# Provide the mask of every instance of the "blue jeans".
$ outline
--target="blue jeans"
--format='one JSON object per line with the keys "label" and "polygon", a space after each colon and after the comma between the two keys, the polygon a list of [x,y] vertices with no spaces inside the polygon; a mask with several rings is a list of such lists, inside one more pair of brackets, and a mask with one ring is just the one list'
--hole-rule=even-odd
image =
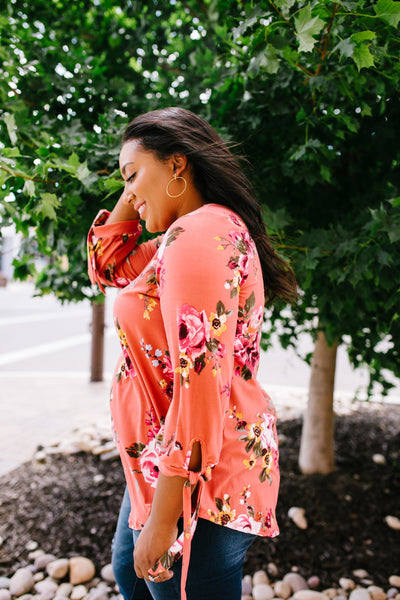
{"label": "blue jeans", "polygon": [[[186,589],[188,600],[241,600],[242,569],[247,550],[256,536],[236,531],[213,523],[204,519],[199,519],[195,534],[193,538]],[[134,570],[133,559],[134,545],[141,531],[132,531],[128,526],[130,503],[127,489],[125,491],[113,544],[112,564],[116,581],[125,600],[180,600],[180,583],[182,560],[173,565],[174,577],[166,582],[154,583],[137,578]]]}

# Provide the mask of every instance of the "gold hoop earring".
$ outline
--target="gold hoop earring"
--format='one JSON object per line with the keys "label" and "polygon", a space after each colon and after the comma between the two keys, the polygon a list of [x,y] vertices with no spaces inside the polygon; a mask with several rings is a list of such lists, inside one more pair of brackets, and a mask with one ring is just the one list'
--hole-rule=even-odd
{"label": "gold hoop earring", "polygon": [[[179,197],[185,192],[187,187],[187,183],[185,178],[181,176],[176,176],[176,173],[175,175],[168,183],[166,187],[166,191],[167,195],[171,198],[175,198]],[[176,181],[178,180],[183,180],[184,182],[184,186],[183,190],[179,193],[175,195],[171,194],[169,191],[169,187],[171,183]]]}

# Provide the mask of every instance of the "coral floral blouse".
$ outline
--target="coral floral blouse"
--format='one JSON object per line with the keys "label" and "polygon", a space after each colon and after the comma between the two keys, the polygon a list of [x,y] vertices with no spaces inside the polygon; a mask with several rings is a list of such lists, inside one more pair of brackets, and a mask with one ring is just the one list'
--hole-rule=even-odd
{"label": "coral floral blouse", "polygon": [[[138,243],[142,229],[139,221],[127,221],[106,225],[109,212],[101,210],[89,232],[88,241],[90,279],[104,291],[104,285],[122,288],[114,303],[114,319],[122,351],[113,379],[111,395],[111,410],[116,443],[119,449],[131,500],[130,527],[141,530],[149,515],[158,475],[189,477],[191,482],[200,477],[204,480],[199,509],[199,517],[233,529],[262,536],[275,537],[279,532],[275,517],[279,478],[276,414],[268,396],[256,381],[264,307],[263,278],[256,247],[241,219],[229,209],[217,204],[208,204],[176,220],[164,234],[155,240]],[[200,442],[202,459],[201,473],[187,472],[194,441]]]}

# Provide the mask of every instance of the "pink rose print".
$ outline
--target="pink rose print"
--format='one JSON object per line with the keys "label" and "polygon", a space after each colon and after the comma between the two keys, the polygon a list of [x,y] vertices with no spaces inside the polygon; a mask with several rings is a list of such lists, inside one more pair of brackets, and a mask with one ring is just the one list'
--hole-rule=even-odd
{"label": "pink rose print", "polygon": [[253,335],[257,333],[263,321],[264,308],[261,306],[252,312],[250,317],[245,326],[244,334]]}
{"label": "pink rose print", "polygon": [[234,352],[237,363],[241,366],[246,366],[250,371],[252,375],[255,372],[259,362],[258,335],[252,338],[245,337],[244,335],[237,335],[234,342]]}
{"label": "pink rose print", "polygon": [[159,457],[158,453],[153,449],[151,449],[151,443],[142,453],[140,457],[140,461],[141,469],[143,475],[146,482],[151,484],[151,487],[155,488],[159,473],[159,469],[158,465]]}
{"label": "pink rose print", "polygon": [[170,356],[168,352],[165,352],[164,357],[164,363],[162,369],[163,373],[167,376],[169,380],[173,380],[174,375],[174,371],[172,365]]}
{"label": "pink rose print", "polygon": [[130,282],[130,280],[126,278],[120,277],[115,277],[114,279],[114,283],[116,286],[117,287],[122,288],[127,286]]}
{"label": "pink rose print", "polygon": [[228,527],[235,530],[244,531],[247,533],[258,534],[261,528],[261,523],[257,521],[253,518],[245,514],[241,514],[235,521],[229,523]]}
{"label": "pink rose print", "polygon": [[274,414],[264,413],[262,416],[263,420],[262,424],[261,441],[262,447],[267,449],[271,448],[275,450],[278,450],[277,442],[275,438],[273,429],[273,425],[275,418]]}
{"label": "pink rose print", "polygon": [[235,225],[241,227],[243,227],[243,224],[239,219],[234,213],[231,213],[228,217],[229,221],[230,221]]}
{"label": "pink rose print", "polygon": [[210,325],[205,312],[199,312],[192,306],[185,304],[180,308],[178,319],[179,343],[180,351],[193,359],[204,353],[206,349],[206,343],[210,338]]}

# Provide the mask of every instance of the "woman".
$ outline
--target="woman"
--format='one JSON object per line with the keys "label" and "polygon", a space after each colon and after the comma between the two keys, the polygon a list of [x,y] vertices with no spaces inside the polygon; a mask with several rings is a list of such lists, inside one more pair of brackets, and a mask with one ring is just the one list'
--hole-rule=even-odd
{"label": "woman", "polygon": [[[120,156],[120,170],[125,182],[125,190],[111,213],[100,211],[89,233],[89,271],[92,282],[122,288],[114,304],[114,317],[123,353],[114,375],[111,397],[111,414],[129,492],[124,498],[114,543],[113,563],[119,587],[126,600],[152,598],[159,600],[185,598],[185,588],[190,600],[240,599],[244,556],[255,535],[272,537],[278,534],[275,512],[279,481],[276,415],[268,397],[256,381],[264,305],[278,297],[290,302],[296,297],[296,283],[292,271],[274,251],[267,236],[260,210],[237,160],[211,126],[195,114],[179,108],[169,108],[140,115],[125,129]],[[139,243],[142,219],[150,232],[166,232],[155,240]],[[174,555],[183,548],[183,560],[174,560]]]}

